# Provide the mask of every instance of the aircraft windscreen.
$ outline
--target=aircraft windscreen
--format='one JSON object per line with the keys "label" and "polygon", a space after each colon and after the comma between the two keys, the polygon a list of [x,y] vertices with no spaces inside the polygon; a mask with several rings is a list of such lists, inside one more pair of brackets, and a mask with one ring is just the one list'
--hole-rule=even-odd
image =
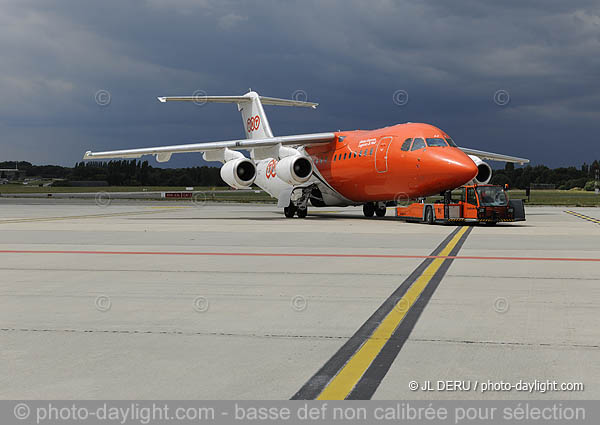
{"label": "aircraft windscreen", "polygon": [[456,143],[450,138],[446,138],[446,140],[450,146],[455,147],[457,147]]}
{"label": "aircraft windscreen", "polygon": [[505,206],[508,202],[508,198],[505,191],[501,187],[495,186],[479,186],[477,190],[481,206]]}
{"label": "aircraft windscreen", "polygon": [[445,140],[441,138],[428,138],[427,137],[426,142],[429,147],[443,147],[447,146],[447,144]]}

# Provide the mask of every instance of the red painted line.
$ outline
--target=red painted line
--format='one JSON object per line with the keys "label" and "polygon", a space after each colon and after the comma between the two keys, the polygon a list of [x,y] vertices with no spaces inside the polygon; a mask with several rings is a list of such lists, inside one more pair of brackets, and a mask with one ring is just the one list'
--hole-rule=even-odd
{"label": "red painted line", "polygon": [[0,254],[85,254],[108,255],[156,255],[179,256],[235,256],[266,257],[318,257],[341,258],[385,258],[408,259],[432,259],[481,260],[531,261],[565,261],[588,262],[600,262],[600,258],[549,257],[520,257],[498,256],[443,256],[421,255],[367,254],[338,254],[316,253],[267,253],[217,252],[180,252],[158,251],[95,251],[73,250],[0,250]]}
{"label": "red painted line", "polygon": [[521,261],[583,261],[600,262],[600,258],[584,258],[562,257],[504,257],[500,256],[496,257],[474,256],[457,256],[453,257],[450,256],[446,257],[438,257],[440,258],[461,259],[484,260],[506,260],[510,261],[514,260]]}

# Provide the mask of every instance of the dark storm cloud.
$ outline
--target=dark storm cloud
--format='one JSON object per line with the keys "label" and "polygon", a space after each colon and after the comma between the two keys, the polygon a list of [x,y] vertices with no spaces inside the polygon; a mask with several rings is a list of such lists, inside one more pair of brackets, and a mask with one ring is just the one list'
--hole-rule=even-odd
{"label": "dark storm cloud", "polygon": [[[270,107],[267,112],[276,134],[377,127],[407,121],[429,122],[446,130],[462,145],[532,158],[532,162],[553,165],[578,164],[600,154],[594,138],[599,129],[600,95],[596,87],[600,69],[600,7],[593,1],[417,1],[240,2],[188,0],[101,1],[5,1],[0,12],[0,92],[4,101],[0,105],[0,159],[26,159],[34,162],[70,164],[80,159],[84,151],[242,137],[241,121],[234,105],[159,104],[156,95],[190,94],[199,89],[211,94],[241,94],[250,87],[268,96],[290,97],[295,90],[304,90],[312,100],[322,103],[317,111]],[[93,94],[106,89],[111,95],[109,106],[96,105]],[[392,96],[400,88],[410,95],[406,106],[395,106]],[[510,94],[510,103],[499,107],[492,98],[499,89]],[[171,162],[176,165],[197,163],[199,155],[181,155]]]}

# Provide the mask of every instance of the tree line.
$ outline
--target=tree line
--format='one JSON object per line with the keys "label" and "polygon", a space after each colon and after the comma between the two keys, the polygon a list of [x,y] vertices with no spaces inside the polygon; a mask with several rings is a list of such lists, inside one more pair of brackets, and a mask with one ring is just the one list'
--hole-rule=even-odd
{"label": "tree line", "polygon": [[[69,186],[71,182],[104,182],[112,186],[228,186],[221,180],[219,168],[206,166],[183,168],[160,168],[149,166],[148,161],[126,160],[118,160],[105,162],[78,162],[73,168],[49,165],[39,166],[23,161],[17,162],[21,178],[28,177],[38,177],[48,179],[63,179],[56,184]],[[14,162],[0,163],[0,168],[14,168]]]}
{"label": "tree line", "polygon": [[552,184],[557,189],[569,190],[575,188],[584,188],[587,190],[593,190],[596,176],[600,169],[600,163],[597,159],[590,164],[585,163],[579,168],[573,167],[562,167],[552,169],[543,165],[519,167],[515,167],[513,163],[506,163],[505,168],[493,171],[493,175],[490,183],[502,185],[508,184],[510,188],[523,189],[529,187],[533,184]]}
{"label": "tree line", "polygon": [[[150,166],[147,161],[129,160],[118,160],[105,162],[78,162],[73,168],[51,165],[38,166],[24,161],[18,162],[19,173],[21,178],[28,177],[38,177],[50,179],[63,179],[65,185],[77,181],[88,181],[105,182],[109,185],[118,186],[227,186],[220,178],[219,168],[206,166],[182,168],[158,168]],[[507,163],[504,169],[495,169],[490,183],[502,185],[507,184],[512,188],[524,189],[533,184],[553,184],[558,189],[586,188],[593,191],[596,174],[600,168],[600,161],[596,160],[589,164],[585,163],[580,167],[562,167],[552,169],[543,165],[516,167],[511,163]],[[15,162],[1,162],[0,168],[14,168]],[[2,178],[8,177],[11,173],[3,173]]]}

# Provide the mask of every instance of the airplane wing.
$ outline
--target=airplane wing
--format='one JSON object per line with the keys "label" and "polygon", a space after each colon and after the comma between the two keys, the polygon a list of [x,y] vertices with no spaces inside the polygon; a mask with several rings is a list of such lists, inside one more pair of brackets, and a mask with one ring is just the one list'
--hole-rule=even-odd
{"label": "airplane wing", "polygon": [[87,160],[113,158],[139,158],[145,155],[154,155],[168,157],[174,153],[203,152],[213,151],[226,148],[232,150],[246,150],[256,148],[274,146],[280,144],[283,146],[296,145],[313,145],[327,143],[335,139],[335,133],[315,133],[308,134],[274,137],[259,139],[244,139],[179,145],[144,148],[97,152],[87,151],[82,159]]}
{"label": "airplane wing", "polygon": [[529,162],[529,160],[524,158],[516,157],[488,152],[468,148],[460,147],[458,148],[468,155],[474,155],[480,158],[485,160],[489,160],[507,162],[518,163],[522,165]]}

